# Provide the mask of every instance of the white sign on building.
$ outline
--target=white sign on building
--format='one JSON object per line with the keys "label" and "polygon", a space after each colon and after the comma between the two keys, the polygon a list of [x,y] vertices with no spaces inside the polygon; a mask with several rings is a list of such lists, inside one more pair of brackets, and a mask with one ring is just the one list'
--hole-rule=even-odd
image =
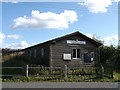
{"label": "white sign on building", "polygon": [[67,44],[86,44],[86,42],[84,41],[79,41],[71,40],[67,40]]}
{"label": "white sign on building", "polygon": [[71,60],[71,54],[63,54],[63,59],[66,60]]}

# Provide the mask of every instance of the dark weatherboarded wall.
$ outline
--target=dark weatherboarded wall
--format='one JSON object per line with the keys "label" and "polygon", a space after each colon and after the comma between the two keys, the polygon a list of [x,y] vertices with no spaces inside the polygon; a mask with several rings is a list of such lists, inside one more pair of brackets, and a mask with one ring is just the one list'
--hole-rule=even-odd
{"label": "dark weatherboarded wall", "polygon": [[[81,37],[75,35],[75,36],[70,37],[66,39],[62,40],[58,42],[57,42],[51,46],[51,56],[52,54],[51,59],[51,66],[55,67],[59,67],[60,65],[60,67],[66,65],[68,65],[68,67],[74,67],[83,66],[85,64],[84,59],[84,53],[90,52],[94,52],[94,62],[90,62],[90,64],[92,64],[96,63],[98,59],[97,56],[97,47],[92,43],[87,40],[86,40]],[[80,59],[73,59],[69,61],[64,61],[63,58],[63,54],[66,53],[71,53],[72,55],[72,49],[75,49],[76,48],[80,49]],[[78,39],[80,41],[86,41],[86,44],[84,45],[69,45],[67,44],[67,40],[75,40]]]}
{"label": "dark weatherboarded wall", "polygon": [[[26,53],[25,53],[27,57],[28,57],[30,62],[32,63],[30,64],[37,64],[45,66],[49,66],[50,61],[49,63],[50,59],[50,48],[48,47],[50,47],[49,43],[45,44],[39,45],[29,48],[30,49],[26,49]],[[44,54],[43,57],[41,51],[43,47],[44,50],[43,51]],[[35,49],[36,51],[36,56],[35,53]],[[31,51],[31,56],[30,54]]]}
{"label": "dark weatherboarded wall", "polygon": [[[98,46],[100,46],[100,44],[89,38],[78,32],[77,32],[61,37],[45,42],[31,47],[29,47],[23,50],[24,52],[25,50],[25,56],[27,56],[28,57],[30,62],[32,63],[30,64],[36,64],[45,66],[58,67],[63,67],[64,65],[68,65],[68,67],[79,67],[86,66],[86,64],[89,64],[94,66],[94,65],[98,64]],[[68,54],[72,56],[73,52],[73,49],[79,49],[80,51],[80,58],[77,57],[76,59],[66,60],[63,59],[63,54]],[[69,44],[68,45],[67,40],[81,41],[85,41],[87,43],[85,44],[78,44],[80,45],[73,44]],[[89,52],[90,53],[94,53],[94,57],[93,55],[94,60],[91,62],[85,62],[85,60],[84,60],[87,56],[87,59],[89,54],[90,56]],[[41,53],[41,49],[44,49],[44,54],[42,57]],[[91,56],[90,58],[89,56],[89,60],[92,60]],[[89,53],[88,54],[85,54],[85,53]],[[30,53],[31,51],[31,55]],[[36,51],[36,55],[35,53]]]}

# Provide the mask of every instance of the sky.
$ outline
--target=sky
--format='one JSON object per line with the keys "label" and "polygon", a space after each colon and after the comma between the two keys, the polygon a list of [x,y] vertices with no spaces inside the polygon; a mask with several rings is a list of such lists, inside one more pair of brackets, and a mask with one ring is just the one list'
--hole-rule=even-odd
{"label": "sky", "polygon": [[118,0],[83,0],[83,2],[23,2],[15,1],[9,2],[11,1],[6,2],[2,2],[2,29],[0,32],[0,47],[5,48],[20,49],[28,47],[49,40],[68,34],[78,31],[82,33],[91,38],[95,37],[96,38],[100,40],[104,41],[104,45],[110,46],[112,44],[116,46],[118,43]]}

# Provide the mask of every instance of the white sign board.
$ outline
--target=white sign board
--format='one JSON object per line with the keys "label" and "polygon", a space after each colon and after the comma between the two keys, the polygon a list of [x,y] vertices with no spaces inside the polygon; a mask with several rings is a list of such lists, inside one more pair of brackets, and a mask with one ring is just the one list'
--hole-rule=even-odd
{"label": "white sign board", "polygon": [[63,59],[66,60],[71,60],[71,54],[63,54]]}
{"label": "white sign board", "polygon": [[67,44],[86,44],[86,42],[84,41],[79,41],[71,40],[67,40]]}

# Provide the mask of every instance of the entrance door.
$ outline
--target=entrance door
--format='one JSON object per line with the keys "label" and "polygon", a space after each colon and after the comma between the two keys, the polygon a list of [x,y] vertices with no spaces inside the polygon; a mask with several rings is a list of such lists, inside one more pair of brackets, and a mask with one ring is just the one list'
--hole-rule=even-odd
{"label": "entrance door", "polygon": [[88,53],[85,53],[84,56],[84,62],[92,62],[94,59],[94,53],[92,52]]}

